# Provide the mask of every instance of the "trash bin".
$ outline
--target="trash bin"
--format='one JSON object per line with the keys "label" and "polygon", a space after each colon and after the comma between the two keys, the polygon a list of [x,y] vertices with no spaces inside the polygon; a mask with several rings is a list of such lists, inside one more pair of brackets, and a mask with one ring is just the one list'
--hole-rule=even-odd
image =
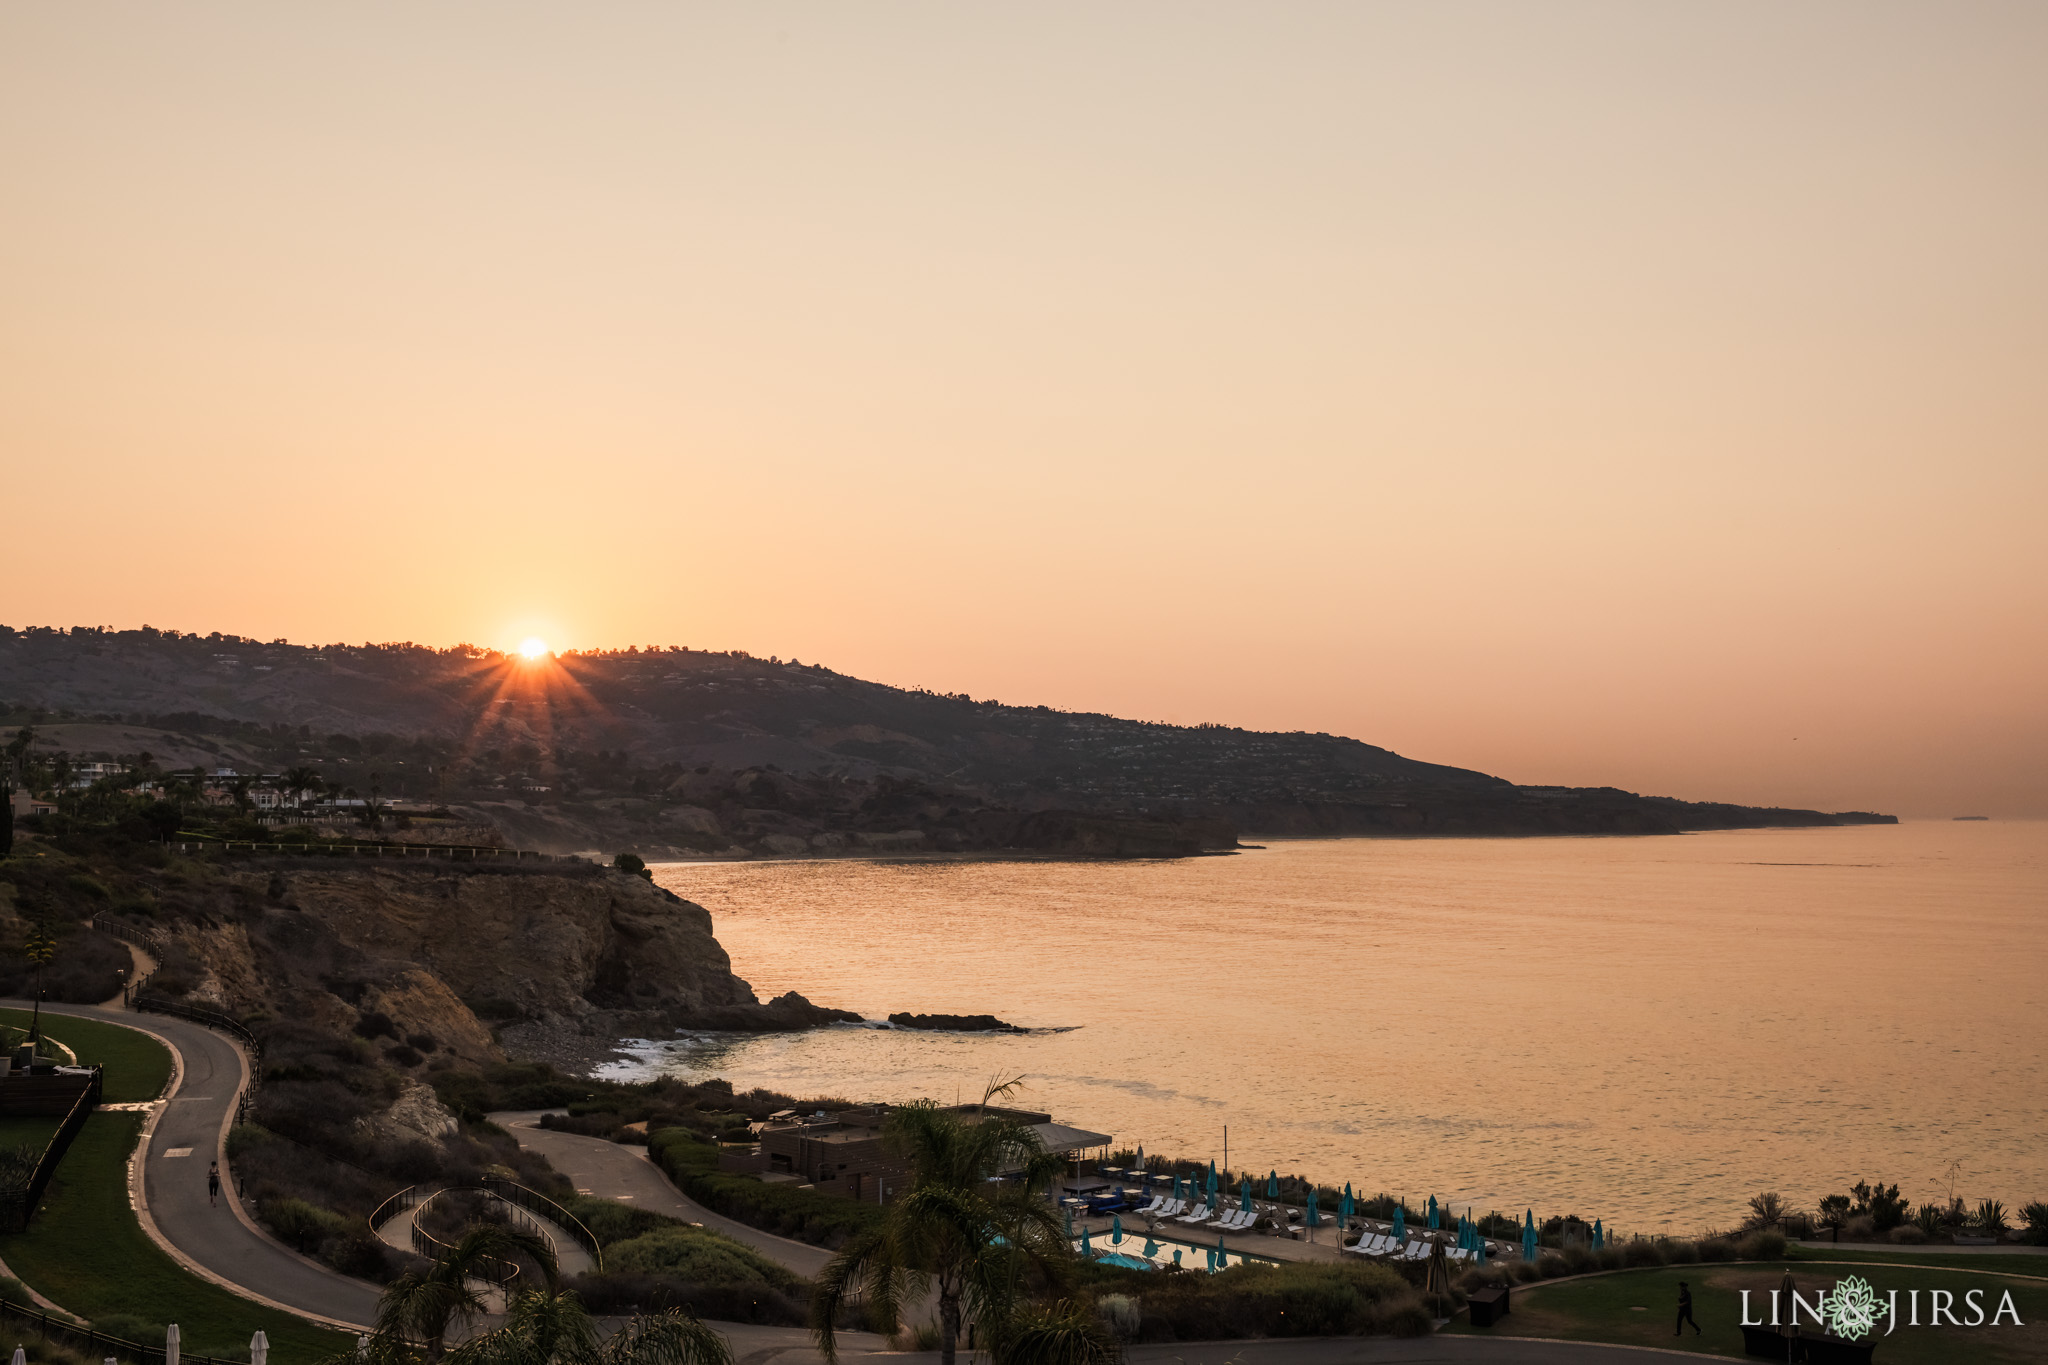
{"label": "trash bin", "polygon": [[1510,1310],[1510,1288],[1504,1286],[1495,1288],[1479,1290],[1468,1297],[1468,1309],[1473,1327],[1490,1327],[1498,1318],[1506,1316]]}

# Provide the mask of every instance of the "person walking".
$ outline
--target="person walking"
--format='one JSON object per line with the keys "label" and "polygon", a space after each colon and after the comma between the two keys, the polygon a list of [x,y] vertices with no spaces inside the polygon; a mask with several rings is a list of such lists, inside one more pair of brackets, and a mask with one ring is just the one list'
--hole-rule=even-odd
{"label": "person walking", "polygon": [[207,1178],[210,1206],[217,1207],[221,1184],[221,1176],[217,1160],[210,1164]]}
{"label": "person walking", "polygon": [[1682,1336],[1683,1327],[1689,1323],[1694,1326],[1696,1336],[1701,1334],[1701,1329],[1694,1318],[1692,1298],[1686,1282],[1680,1282],[1678,1287],[1679,1291],[1677,1325],[1674,1332],[1674,1336]]}

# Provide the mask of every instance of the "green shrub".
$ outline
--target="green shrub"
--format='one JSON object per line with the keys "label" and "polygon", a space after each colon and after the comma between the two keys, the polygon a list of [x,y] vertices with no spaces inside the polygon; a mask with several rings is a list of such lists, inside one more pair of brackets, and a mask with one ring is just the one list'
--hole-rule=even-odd
{"label": "green shrub", "polygon": [[1699,1262],[1702,1258],[1697,1244],[1687,1241],[1677,1241],[1664,1244],[1662,1249],[1668,1264],[1690,1264]]}
{"label": "green shrub", "polygon": [[281,1241],[301,1252],[312,1253],[327,1239],[344,1235],[350,1230],[350,1220],[340,1214],[313,1205],[300,1199],[286,1197],[262,1200],[258,1205],[257,1216]]}
{"label": "green shrub", "polygon": [[1588,1248],[1575,1245],[1563,1250],[1562,1257],[1569,1269],[1569,1273],[1575,1275],[1589,1273],[1599,1267],[1597,1259]]}
{"label": "green shrub", "polygon": [[1666,1256],[1656,1243],[1647,1240],[1626,1242],[1621,1249],[1623,1265],[1628,1268],[1643,1268],[1666,1265]]}
{"label": "green shrub", "polygon": [[1775,1230],[1764,1230],[1747,1235],[1736,1245],[1736,1253],[1740,1259],[1750,1261],[1774,1260],[1783,1259],[1787,1243],[1783,1234]]}
{"label": "green shrub", "polygon": [[1150,1342],[1397,1333],[1411,1336],[1419,1319],[1422,1332],[1429,1329],[1430,1316],[1407,1281],[1393,1268],[1374,1264],[1293,1263],[1274,1265],[1247,1262],[1216,1274],[1121,1271],[1106,1267],[1081,1267],[1083,1280],[1113,1293],[1095,1297],[1099,1306],[1107,1296],[1134,1299],[1139,1308],[1138,1340]]}
{"label": "green shrub", "polygon": [[1735,1259],[1736,1250],[1733,1244],[1724,1237],[1710,1237],[1702,1240],[1696,1245],[1697,1259],[1702,1263],[1725,1262]]}
{"label": "green shrub", "polygon": [[1928,1234],[1915,1224],[1907,1223],[1891,1230],[1890,1239],[1894,1244],[1913,1245],[1921,1245],[1929,1242]]}
{"label": "green shrub", "polygon": [[1572,1273],[1571,1267],[1565,1257],[1559,1254],[1546,1252],[1539,1255],[1536,1262],[1536,1269],[1539,1276],[1546,1279],[1560,1278]]}
{"label": "green shrub", "polygon": [[33,1302],[27,1287],[23,1282],[10,1276],[0,1276],[0,1301],[23,1306],[32,1306]]}
{"label": "green shrub", "polygon": [[882,1212],[879,1206],[789,1185],[769,1185],[751,1176],[718,1171],[719,1148],[680,1128],[662,1128],[649,1136],[649,1154],[678,1187],[698,1202],[719,1213],[758,1228],[819,1245],[836,1246],[855,1233],[878,1224]]}
{"label": "green shrub", "polygon": [[1525,1261],[1512,1262],[1511,1272],[1516,1282],[1521,1283],[1528,1283],[1541,1277],[1541,1272],[1534,1263]]}
{"label": "green shrub", "polygon": [[1599,1268],[1604,1271],[1621,1269],[1626,1262],[1621,1248],[1613,1246],[1605,1246],[1593,1254]]}
{"label": "green shrub", "polygon": [[606,1249],[606,1268],[612,1271],[673,1275],[694,1284],[729,1288],[763,1286],[788,1292],[797,1289],[797,1277],[737,1241],[700,1228],[679,1225],[650,1232],[616,1243]]}

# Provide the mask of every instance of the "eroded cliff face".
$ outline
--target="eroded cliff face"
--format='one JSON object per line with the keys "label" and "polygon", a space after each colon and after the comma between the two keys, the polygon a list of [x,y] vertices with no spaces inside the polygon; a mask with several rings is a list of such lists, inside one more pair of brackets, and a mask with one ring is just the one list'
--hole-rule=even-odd
{"label": "eroded cliff face", "polygon": [[839,1016],[789,996],[765,1006],[733,971],[707,911],[637,877],[598,867],[513,868],[342,864],[311,859],[241,864],[227,877],[240,913],[168,927],[192,976],[192,999],[314,1024],[329,1032],[371,1031],[393,1049],[415,1034],[430,1037],[434,1050],[474,1063],[503,1059],[492,1026],[515,1025],[522,1036],[554,1032],[613,1037],[686,1026],[768,1030],[811,1026]]}

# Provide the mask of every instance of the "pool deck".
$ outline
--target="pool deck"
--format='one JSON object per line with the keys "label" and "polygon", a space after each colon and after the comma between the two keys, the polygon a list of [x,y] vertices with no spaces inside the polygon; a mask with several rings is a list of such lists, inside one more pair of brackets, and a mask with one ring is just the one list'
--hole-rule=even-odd
{"label": "pool deck", "polygon": [[[1311,1232],[1298,1230],[1295,1237],[1248,1231],[1222,1234],[1225,1250],[1279,1261],[1316,1262],[1369,1259],[1344,1256],[1341,1251],[1341,1235],[1333,1219]],[[1218,1234],[1211,1230],[1204,1236],[1205,1224],[1182,1224],[1170,1218],[1151,1222],[1136,1214],[1123,1217],[1125,1237],[1150,1235],[1203,1248],[1214,1248]],[[1104,1250],[1114,1250],[1107,1240],[1112,1225],[1110,1214],[1074,1218],[1074,1235],[1079,1238],[1084,1228],[1091,1233],[1094,1244]]]}

